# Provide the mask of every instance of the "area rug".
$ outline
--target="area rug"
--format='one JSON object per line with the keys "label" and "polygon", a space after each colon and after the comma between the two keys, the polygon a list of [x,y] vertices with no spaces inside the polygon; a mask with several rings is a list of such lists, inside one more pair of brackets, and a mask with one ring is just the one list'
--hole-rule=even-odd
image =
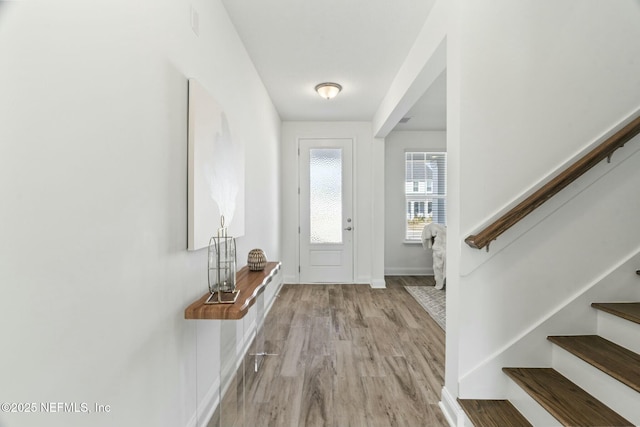
{"label": "area rug", "polygon": [[439,290],[432,286],[405,286],[405,288],[438,324],[443,330],[446,330],[446,294],[445,290]]}

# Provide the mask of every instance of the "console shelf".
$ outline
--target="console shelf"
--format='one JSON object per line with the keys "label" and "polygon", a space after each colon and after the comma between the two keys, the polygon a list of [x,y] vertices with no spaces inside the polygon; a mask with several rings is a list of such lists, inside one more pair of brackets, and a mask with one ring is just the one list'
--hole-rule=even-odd
{"label": "console shelf", "polygon": [[243,318],[247,313],[250,307],[255,303],[257,296],[261,294],[267,285],[278,272],[281,266],[281,262],[268,262],[264,270],[260,271],[250,271],[246,265],[236,273],[236,288],[239,292],[239,296],[234,304],[204,304],[211,294],[207,293],[198,300],[194,302],[185,309],[185,319],[236,320]]}

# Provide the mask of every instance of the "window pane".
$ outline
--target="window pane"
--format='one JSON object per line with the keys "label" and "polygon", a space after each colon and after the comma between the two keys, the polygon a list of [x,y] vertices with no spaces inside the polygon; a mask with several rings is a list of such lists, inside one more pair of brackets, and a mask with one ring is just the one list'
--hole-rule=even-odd
{"label": "window pane", "polygon": [[430,202],[432,212],[429,214],[430,222],[433,222],[441,224],[446,224],[446,200],[443,198],[431,198],[429,204]]}
{"label": "window pane", "polygon": [[430,193],[438,195],[446,195],[446,159],[444,153],[429,153],[425,162],[427,172],[428,188]]}
{"label": "window pane", "polygon": [[310,243],[320,244],[325,243],[342,243],[342,149],[310,149]]}
{"label": "window pane", "polygon": [[405,152],[405,191],[407,208],[406,229],[406,238],[410,240],[420,239],[422,231],[425,225],[431,222],[446,224],[446,153],[424,152]]}

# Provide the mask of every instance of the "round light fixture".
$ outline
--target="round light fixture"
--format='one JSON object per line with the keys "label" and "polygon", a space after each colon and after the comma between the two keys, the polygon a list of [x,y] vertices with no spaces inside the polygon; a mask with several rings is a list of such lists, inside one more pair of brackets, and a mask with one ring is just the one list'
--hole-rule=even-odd
{"label": "round light fixture", "polygon": [[329,82],[324,82],[326,83],[321,83],[315,86],[315,91],[321,96],[326,99],[332,99],[342,90],[342,86],[340,84]]}

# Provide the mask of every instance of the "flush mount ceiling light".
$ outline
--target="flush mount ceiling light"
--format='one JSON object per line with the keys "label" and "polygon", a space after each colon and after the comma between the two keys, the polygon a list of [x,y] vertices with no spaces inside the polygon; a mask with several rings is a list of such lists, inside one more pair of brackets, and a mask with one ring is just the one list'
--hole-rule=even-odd
{"label": "flush mount ceiling light", "polygon": [[315,91],[321,96],[326,99],[332,99],[342,90],[342,86],[340,84],[329,82],[324,82],[326,83],[321,83],[315,86]]}

